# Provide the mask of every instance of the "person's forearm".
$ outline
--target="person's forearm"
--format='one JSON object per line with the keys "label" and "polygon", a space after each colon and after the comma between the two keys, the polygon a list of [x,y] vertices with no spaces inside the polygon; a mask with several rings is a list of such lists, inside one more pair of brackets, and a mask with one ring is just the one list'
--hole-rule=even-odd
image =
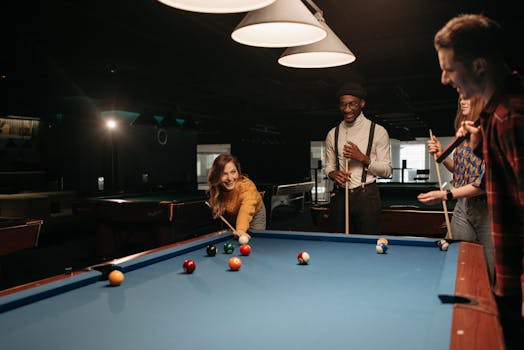
{"label": "person's forearm", "polygon": [[483,194],[486,192],[481,189],[470,184],[464,186],[456,188],[451,190],[454,199],[475,197]]}

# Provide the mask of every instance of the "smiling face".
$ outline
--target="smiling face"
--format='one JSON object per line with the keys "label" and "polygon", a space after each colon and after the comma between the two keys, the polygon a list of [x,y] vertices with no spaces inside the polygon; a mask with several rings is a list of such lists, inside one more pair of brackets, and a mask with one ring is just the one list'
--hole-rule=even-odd
{"label": "smiling face", "polygon": [[441,77],[441,83],[445,85],[449,85],[456,89],[457,93],[463,96],[464,99],[468,99],[476,95],[479,91],[479,79],[472,69],[463,63],[455,60],[453,49],[447,48],[442,48],[438,50],[438,58],[442,72]]}
{"label": "smiling face", "polygon": [[348,123],[353,123],[360,114],[362,109],[365,105],[365,100],[359,98],[351,95],[343,95],[339,97],[339,109],[341,114],[344,118],[344,121]]}
{"label": "smiling face", "polygon": [[229,191],[233,190],[236,184],[239,177],[239,173],[237,168],[234,162],[230,160],[224,167],[224,169],[221,175],[221,184],[225,190]]}
{"label": "smiling face", "polygon": [[468,116],[471,112],[471,100],[467,99],[465,99],[462,97],[461,96],[459,104],[460,106],[461,112],[464,116]]}

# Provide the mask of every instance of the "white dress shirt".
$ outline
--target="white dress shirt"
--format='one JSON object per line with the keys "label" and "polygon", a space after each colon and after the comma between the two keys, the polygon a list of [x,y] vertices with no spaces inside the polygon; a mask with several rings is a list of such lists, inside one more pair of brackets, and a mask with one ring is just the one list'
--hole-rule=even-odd
{"label": "white dress shirt", "polygon": [[[369,157],[370,161],[366,178],[365,184],[369,184],[375,181],[377,176],[387,178],[391,176],[392,171],[389,136],[385,128],[380,125],[375,124],[373,143]],[[345,159],[343,155],[343,148],[346,142],[350,141],[357,145],[362,153],[365,155],[368,147],[369,136],[371,121],[361,113],[352,123],[341,122],[339,127],[338,142],[338,146],[339,170],[345,170]],[[335,170],[336,170],[336,157],[334,144],[335,132],[335,127],[328,132],[325,143],[326,145],[326,164],[325,171],[326,175]],[[352,189],[362,185],[362,173],[364,166],[360,161],[349,159],[349,170],[351,173],[349,188]]]}

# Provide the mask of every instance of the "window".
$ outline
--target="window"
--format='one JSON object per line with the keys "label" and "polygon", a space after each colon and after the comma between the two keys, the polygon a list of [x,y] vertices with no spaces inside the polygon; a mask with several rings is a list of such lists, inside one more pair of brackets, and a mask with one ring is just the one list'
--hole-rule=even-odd
{"label": "window", "polygon": [[208,144],[204,145],[197,145],[197,172],[198,190],[208,190],[207,180],[207,176],[213,162],[218,155],[223,154],[230,154],[231,150],[231,144]]}
{"label": "window", "polygon": [[311,177],[315,182],[315,186],[312,190],[312,197],[314,202],[329,202],[329,193],[330,191],[329,186],[330,184],[326,175],[325,174],[325,142],[321,141],[312,141],[310,145],[311,155]]}

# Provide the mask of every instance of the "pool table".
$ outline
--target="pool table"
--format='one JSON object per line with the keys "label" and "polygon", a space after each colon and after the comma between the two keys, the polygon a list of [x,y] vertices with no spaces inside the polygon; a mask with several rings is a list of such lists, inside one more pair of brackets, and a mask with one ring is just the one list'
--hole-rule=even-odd
{"label": "pool table", "polygon": [[112,258],[141,250],[163,245],[182,240],[201,232],[209,233],[219,228],[219,222],[212,218],[210,210],[206,204],[207,197],[204,192],[184,193],[161,191],[163,192],[130,193],[89,198],[81,204],[75,207],[76,212],[83,215],[87,215],[96,223],[97,249],[99,257],[106,259]]}
{"label": "pool table", "polygon": [[[421,193],[439,189],[437,185],[433,183],[379,183],[382,206],[381,229],[380,234],[403,236],[444,237],[447,231],[444,212],[444,209],[441,203],[429,206],[422,203],[417,200],[417,195]],[[314,224],[318,226],[324,226],[328,225],[329,215],[329,205],[319,205],[311,208],[311,212]],[[456,201],[446,201],[448,215],[451,221],[453,211]]]}
{"label": "pool table", "polygon": [[[379,183],[382,205],[382,212],[381,233],[395,235],[419,235],[431,237],[444,237],[447,231],[444,209],[442,203],[430,206],[419,202],[416,197],[421,193],[439,189],[438,183],[399,183],[391,182],[389,183]],[[451,221],[453,209],[456,201],[446,201],[446,208]]]}
{"label": "pool table", "polygon": [[[439,251],[434,239],[420,238],[389,237],[389,248],[386,254],[377,254],[375,248],[377,237],[303,232],[252,231],[252,253],[241,257],[243,264],[239,271],[230,271],[227,260],[238,253],[238,243],[234,241],[230,231],[220,231],[174,244],[38,283],[0,292],[0,344],[9,350],[38,348],[51,349],[189,349],[249,349],[253,350],[282,349],[430,349],[504,349],[496,305],[490,290],[481,245],[453,242],[447,251]],[[121,286],[110,286],[105,276],[111,268],[120,268],[126,275]],[[185,259],[194,259],[197,269],[191,274],[184,273],[182,266]],[[308,265],[298,265],[297,254],[301,251],[310,252],[311,259]],[[220,249],[216,256],[207,256],[205,247],[213,243]],[[233,254],[223,253],[223,244],[230,241],[236,246]]]}
{"label": "pool table", "polygon": [[37,247],[43,222],[43,220],[37,219],[32,219],[9,217],[0,217],[0,256],[9,254],[16,251],[31,248]]}

